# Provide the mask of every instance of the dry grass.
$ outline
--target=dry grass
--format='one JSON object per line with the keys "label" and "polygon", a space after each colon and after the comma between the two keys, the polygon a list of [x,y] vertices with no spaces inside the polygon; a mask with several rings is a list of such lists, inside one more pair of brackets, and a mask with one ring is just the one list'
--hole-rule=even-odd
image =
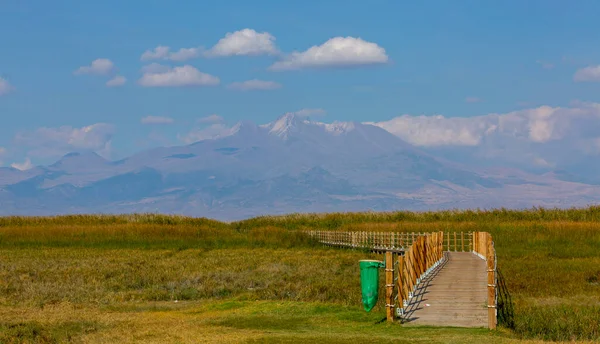
{"label": "dry grass", "polygon": [[426,328],[406,328],[379,322],[381,313],[366,313],[359,308],[311,302],[237,301],[182,301],[177,303],[171,302],[150,302],[124,303],[118,308],[104,308],[74,305],[66,302],[38,308],[0,306],[0,343],[61,343],[65,342],[82,343],[281,343],[438,343],[538,343],[541,341],[525,341],[514,338],[508,333],[501,331],[494,333],[484,329]]}
{"label": "dry grass", "polygon": [[[359,341],[380,343],[399,338],[427,342],[511,342],[517,338],[564,340],[600,340],[600,207],[586,209],[558,210],[535,209],[521,212],[507,210],[419,213],[298,215],[259,218],[228,224],[210,220],[150,215],[112,216],[81,216],[46,218],[0,218],[0,342],[65,342],[69,340],[87,342],[192,342],[198,338],[218,342],[255,340],[259,342],[317,341],[322,342]],[[494,236],[499,264],[515,306],[514,329],[503,329],[492,337],[486,331],[447,329],[411,329],[376,323],[384,314],[380,303],[369,315],[360,306],[358,259],[379,257],[366,252],[323,248],[297,230],[310,229],[425,232],[432,231],[488,231]]]}

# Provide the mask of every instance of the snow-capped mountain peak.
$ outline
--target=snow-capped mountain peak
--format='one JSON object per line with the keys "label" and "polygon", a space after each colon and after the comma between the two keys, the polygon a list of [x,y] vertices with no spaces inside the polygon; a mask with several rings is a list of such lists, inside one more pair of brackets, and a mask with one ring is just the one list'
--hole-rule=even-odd
{"label": "snow-capped mountain peak", "polygon": [[269,131],[269,134],[282,138],[288,138],[291,133],[300,131],[301,130],[300,126],[303,124],[310,124],[310,122],[304,118],[293,113],[286,113],[280,117],[275,121],[270,123],[265,126]]}

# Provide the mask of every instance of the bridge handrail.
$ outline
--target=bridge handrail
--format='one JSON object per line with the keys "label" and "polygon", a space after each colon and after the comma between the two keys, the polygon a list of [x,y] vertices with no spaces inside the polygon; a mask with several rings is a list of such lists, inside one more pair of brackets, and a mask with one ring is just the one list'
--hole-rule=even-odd
{"label": "bridge handrail", "polygon": [[443,250],[444,232],[434,232],[432,233],[427,233],[418,237],[416,241],[410,246],[403,256],[398,257],[397,299],[400,316],[404,314],[404,309],[408,306],[408,301],[414,296],[414,292],[422,281],[426,277],[438,266],[442,263],[444,258]]}
{"label": "bridge handrail", "polygon": [[[320,243],[335,246],[358,248],[364,248],[382,251],[393,251],[395,252],[407,250],[415,241],[420,236],[430,235],[432,232],[401,232],[383,231],[379,232],[357,231],[324,231],[310,230],[305,232],[310,236],[317,239]],[[441,239],[444,251],[467,252],[473,251],[473,232],[453,232],[453,236],[449,231]]]}

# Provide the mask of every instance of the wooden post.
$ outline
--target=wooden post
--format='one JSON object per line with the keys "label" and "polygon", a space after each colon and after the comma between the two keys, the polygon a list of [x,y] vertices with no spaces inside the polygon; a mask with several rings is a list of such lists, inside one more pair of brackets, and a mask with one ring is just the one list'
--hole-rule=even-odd
{"label": "wooden post", "polygon": [[458,233],[454,232],[454,252],[457,252],[457,234]]}
{"label": "wooden post", "polygon": [[488,233],[486,233],[487,240],[486,257],[487,265],[488,299],[488,325],[489,329],[496,329],[497,319],[495,299],[496,292],[495,269],[495,257],[493,244],[491,235]]}
{"label": "wooden post", "polygon": [[443,254],[443,239],[444,235],[443,231],[439,231],[440,235],[438,238],[439,244],[438,242],[439,247],[438,256],[438,260],[442,258]]}
{"label": "wooden post", "polygon": [[393,322],[394,318],[394,313],[393,294],[394,280],[393,274],[394,270],[393,253],[389,251],[385,253],[385,268],[386,290],[386,316],[388,322]]}
{"label": "wooden post", "polygon": [[450,234],[448,231],[447,236],[447,251],[450,251]]}
{"label": "wooden post", "polygon": [[464,246],[464,232],[461,232],[461,251],[463,252],[465,251]]}
{"label": "wooden post", "polygon": [[486,232],[484,232],[480,234],[482,237],[480,243],[481,241],[481,247],[483,250],[482,255],[487,258],[488,250],[488,233]]}
{"label": "wooden post", "polygon": [[443,238],[443,232],[439,232],[437,239],[437,260],[439,260],[441,259],[443,254],[443,250],[441,246],[441,242],[440,238]]}

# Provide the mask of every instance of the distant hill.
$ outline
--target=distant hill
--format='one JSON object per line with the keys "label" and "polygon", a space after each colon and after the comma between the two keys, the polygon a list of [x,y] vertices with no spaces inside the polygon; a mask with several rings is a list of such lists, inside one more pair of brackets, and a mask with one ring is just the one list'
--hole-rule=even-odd
{"label": "distant hill", "polygon": [[7,168],[0,169],[0,214],[43,215],[73,213],[111,213],[156,212],[209,217],[224,220],[235,220],[263,214],[374,210],[416,210],[452,208],[485,208],[500,207],[521,208],[535,206],[566,207],[586,205],[600,201],[600,187],[596,181],[579,181],[573,177],[558,173],[536,175],[517,170],[475,169],[426,152],[406,142],[377,126],[352,122],[319,123],[291,114],[287,114],[264,126],[242,121],[221,137],[202,140],[186,146],[164,147],[144,151],[119,161],[108,161],[92,152],[76,152],[68,154],[52,165],[24,171]]}

